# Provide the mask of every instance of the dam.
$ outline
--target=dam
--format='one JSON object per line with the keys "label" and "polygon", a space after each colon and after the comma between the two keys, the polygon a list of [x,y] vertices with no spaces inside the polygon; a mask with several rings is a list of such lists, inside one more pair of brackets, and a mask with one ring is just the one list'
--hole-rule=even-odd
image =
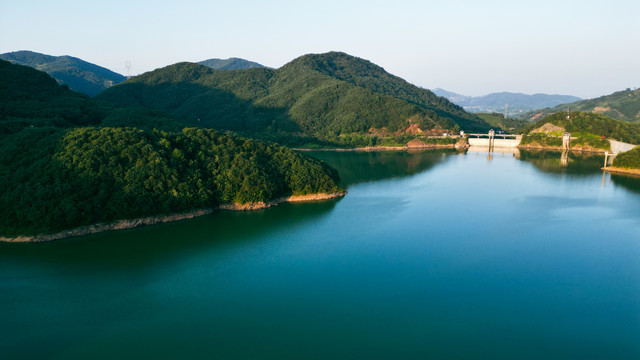
{"label": "dam", "polygon": [[468,134],[468,142],[470,146],[477,146],[493,148],[495,147],[502,148],[513,148],[517,147],[520,143],[523,135],[501,134],[497,134],[492,130],[485,134]]}

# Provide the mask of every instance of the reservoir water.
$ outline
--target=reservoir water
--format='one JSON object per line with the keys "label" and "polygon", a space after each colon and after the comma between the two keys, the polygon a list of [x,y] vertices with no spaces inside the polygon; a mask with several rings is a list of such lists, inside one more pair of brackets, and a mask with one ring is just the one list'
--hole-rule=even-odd
{"label": "reservoir water", "polygon": [[602,158],[542,153],[503,154],[440,152],[312,152],[338,169],[349,192],[343,199],[306,204],[285,204],[255,212],[222,212],[186,221],[37,244],[0,244],[0,359],[36,358],[41,359],[203,358],[218,359],[640,359],[640,179],[601,173]]}

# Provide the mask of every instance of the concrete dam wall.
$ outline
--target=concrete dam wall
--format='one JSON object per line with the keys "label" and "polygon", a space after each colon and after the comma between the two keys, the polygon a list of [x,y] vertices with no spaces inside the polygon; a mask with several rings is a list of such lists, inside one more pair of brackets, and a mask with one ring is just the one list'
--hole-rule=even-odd
{"label": "concrete dam wall", "polygon": [[[518,146],[520,144],[522,137],[521,135],[513,136],[510,138],[497,138],[498,134],[494,139],[486,138],[474,138],[470,136],[468,140],[470,146],[476,146],[491,147],[489,146],[498,147],[513,148]],[[493,141],[493,144],[489,143]]]}

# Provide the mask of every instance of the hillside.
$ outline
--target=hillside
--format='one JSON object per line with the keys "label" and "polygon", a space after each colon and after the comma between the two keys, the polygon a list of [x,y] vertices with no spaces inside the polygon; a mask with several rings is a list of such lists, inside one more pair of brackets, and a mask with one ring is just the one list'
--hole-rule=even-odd
{"label": "hillside", "polygon": [[194,125],[236,131],[251,134],[302,134],[319,138],[328,138],[351,133],[367,134],[371,131],[393,134],[401,134],[418,129],[424,131],[435,128],[454,129],[456,125],[466,130],[481,131],[489,129],[489,125],[476,116],[467,113],[461,108],[427,90],[412,85],[368,61],[344,54],[334,53],[302,56],[276,70],[261,68],[232,71],[217,71],[198,64],[180,63],[144,74],[100,94],[99,99],[114,104],[129,106],[139,106],[166,111]]}
{"label": "hillside", "polygon": [[213,69],[218,70],[235,70],[257,68],[265,68],[267,67],[258,63],[239,58],[235,58],[223,59],[219,59],[215,58],[202,61],[198,62],[198,64],[204,65]]}
{"label": "hillside", "polygon": [[[189,211],[227,203],[247,203],[271,201],[284,196],[341,192],[336,171],[323,163],[284,147],[203,129],[184,129],[170,115],[141,108],[122,109],[104,105],[60,85],[45,73],[23,66],[0,61],[0,161],[0,236],[30,235],[58,231],[88,224]],[[150,129],[157,126],[168,131]],[[142,128],[131,128],[138,122]]]}
{"label": "hillside", "polygon": [[80,59],[68,56],[54,56],[46,55],[29,51],[18,51],[9,53],[1,54],[0,59],[21,65],[28,66],[47,73],[55,79],[61,84],[65,84],[72,90],[86,94],[90,96],[95,96],[111,84],[115,85],[125,80],[124,76],[107,69]]}
{"label": "hillside", "polygon": [[502,92],[492,93],[487,95],[475,97],[462,95],[447,91],[443,89],[435,89],[434,91],[437,95],[445,97],[457,105],[462,106],[465,110],[476,113],[481,112],[490,112],[504,113],[505,105],[508,105],[508,115],[511,116],[521,115],[522,112],[548,107],[552,107],[557,105],[577,101],[581,98],[569,95],[560,95],[538,94],[529,95],[520,93]]}
{"label": "hillside", "polygon": [[0,60],[0,134],[12,133],[29,126],[49,126],[66,127],[87,125],[100,123],[105,116],[92,101],[84,95],[71,91],[68,87],[59,85],[54,79],[45,73],[25,66],[16,65],[6,61]]}
{"label": "hillside", "polygon": [[505,120],[504,114],[496,113],[477,113],[476,115],[484,120],[495,129],[501,129],[510,133],[516,132],[525,126],[529,124],[529,122],[523,120],[512,118],[506,118]]}
{"label": "hillside", "polygon": [[72,91],[65,85],[60,85],[52,77],[45,73],[26,66],[18,65],[6,61],[0,60],[0,135],[14,133],[28,127],[46,127],[50,126],[67,128],[72,127],[94,125],[117,126],[135,126],[148,129],[157,128],[168,130],[175,130],[180,129],[185,126],[167,114],[142,108],[131,108],[123,109],[110,105],[99,104],[85,95]]}
{"label": "hillside", "polygon": [[640,89],[631,90],[631,89],[616,92],[612,94],[591,99],[574,102],[549,108],[535,110],[527,113],[522,116],[524,120],[535,121],[540,118],[556,112],[571,110],[576,111],[590,112],[607,116],[619,120],[629,122],[640,123]]}
{"label": "hillside", "polygon": [[539,128],[548,123],[563,128],[574,136],[599,137],[616,140],[633,144],[640,144],[640,125],[632,124],[614,119],[603,115],[586,112],[571,112],[567,120],[567,112],[559,112],[545,117],[532,124],[525,127],[522,131],[523,134],[528,134],[533,130]]}

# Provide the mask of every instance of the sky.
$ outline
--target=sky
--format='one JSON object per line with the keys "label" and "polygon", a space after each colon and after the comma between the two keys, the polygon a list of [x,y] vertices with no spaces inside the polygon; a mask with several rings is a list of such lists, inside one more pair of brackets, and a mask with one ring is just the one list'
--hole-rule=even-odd
{"label": "sky", "polygon": [[500,91],[575,95],[584,98],[592,98],[628,88],[640,87],[640,0],[578,1],[549,0],[471,1],[464,0],[430,1],[279,1],[199,1],[195,0],[167,1],[20,0],[0,2],[0,53],[27,50],[53,55],[70,55],[127,75],[126,61],[131,63],[130,74],[134,75],[182,61],[196,62],[212,58],[240,57],[276,68],[304,54],[340,51],[369,60],[413,84],[430,89],[440,88],[466,95],[477,96]]}

